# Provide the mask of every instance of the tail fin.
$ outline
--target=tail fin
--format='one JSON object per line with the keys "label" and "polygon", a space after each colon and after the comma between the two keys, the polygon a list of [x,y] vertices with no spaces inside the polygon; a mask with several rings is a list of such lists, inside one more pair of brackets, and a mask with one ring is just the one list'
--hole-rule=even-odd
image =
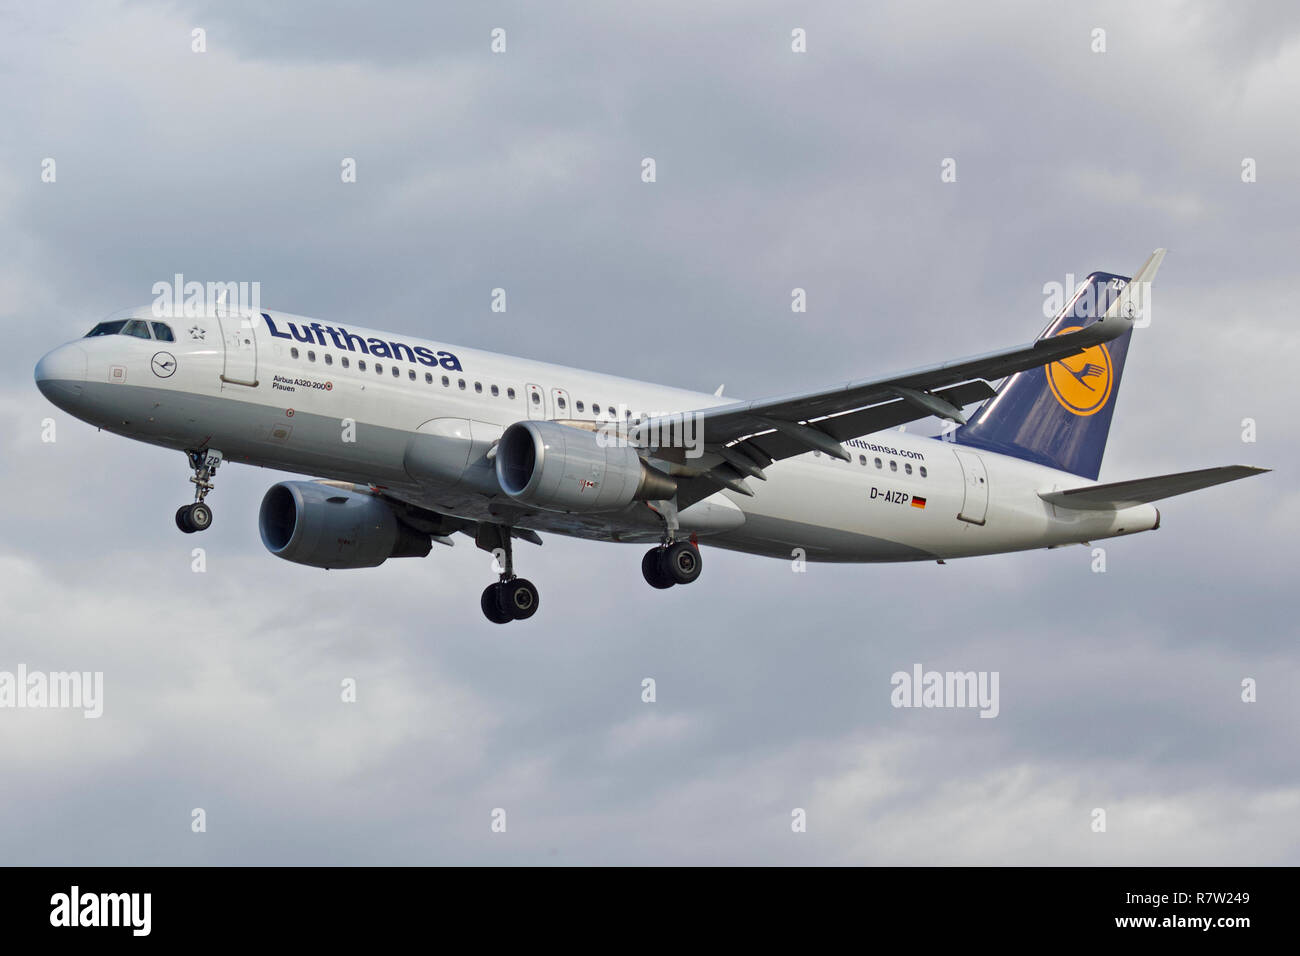
{"label": "tail fin", "polygon": [[[1120,381],[1132,333],[1131,328],[1113,340],[1089,348],[1074,357],[1011,375],[967,423],[955,430],[955,442],[1017,457],[1095,480],[1098,476],[1119,389]],[[1096,271],[1088,276],[1075,294],[1039,337],[1044,339],[1099,321],[1130,281],[1127,277]]]}

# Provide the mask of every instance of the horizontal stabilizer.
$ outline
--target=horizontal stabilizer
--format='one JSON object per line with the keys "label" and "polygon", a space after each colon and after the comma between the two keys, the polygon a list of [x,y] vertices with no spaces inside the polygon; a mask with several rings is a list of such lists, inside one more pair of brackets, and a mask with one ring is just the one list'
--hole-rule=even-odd
{"label": "horizontal stabilizer", "polygon": [[1152,502],[1270,471],[1268,469],[1239,465],[1233,465],[1126,481],[1088,486],[1061,491],[1040,492],[1039,497],[1056,506],[1079,510],[1109,511]]}

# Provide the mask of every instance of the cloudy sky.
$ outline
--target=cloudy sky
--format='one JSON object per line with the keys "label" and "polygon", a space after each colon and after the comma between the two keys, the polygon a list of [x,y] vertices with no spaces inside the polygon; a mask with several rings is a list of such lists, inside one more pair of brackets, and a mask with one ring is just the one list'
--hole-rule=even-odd
{"label": "cloudy sky", "polygon": [[[0,669],[103,671],[105,713],[0,709],[0,860],[10,863],[361,863],[1300,864],[1300,704],[1294,580],[1300,525],[1293,378],[1300,353],[1293,315],[1300,194],[1300,11],[1290,4],[1063,4],[493,3],[487,4],[0,3],[0,461]],[[1082,547],[926,565],[809,567],[709,550],[700,583],[659,593],[640,578],[641,548],[549,540],[518,555],[543,604],[529,623],[491,626],[477,608],[491,560],[468,542],[372,570],[328,573],[281,562],[262,550],[254,520],[262,492],[281,474],[231,465],[220,472],[201,575],[172,515],[191,496],[182,456],[97,432],[48,405],[31,382],[36,358],[172,276],[260,282],[265,306],[694,388],[755,398],[1023,343],[1043,326],[1043,285],[1099,269],[1130,274],[1155,246],[1168,246],[1150,327],[1136,334],[1101,479],[1107,481],[1235,462],[1272,467],[1272,474],[1165,503],[1160,531],[1108,542],[1105,574]],[[913,666],[1000,672],[1001,714],[891,708],[890,674]],[[792,288],[807,289],[808,313],[790,312]],[[508,289],[508,312],[489,310],[494,287]],[[339,701],[343,679],[357,680],[357,703]],[[343,158],[356,159],[357,183],[340,182]],[[641,182],[642,158],[656,159],[657,183]],[[807,811],[807,833],[791,832],[792,809]],[[943,159],[956,159],[957,182],[940,182]],[[494,807],[507,811],[506,833],[490,831]],[[642,679],[656,680],[657,702],[641,702]],[[206,811],[207,833],[191,832],[193,809]],[[490,51],[492,29],[505,29],[506,52]]]}

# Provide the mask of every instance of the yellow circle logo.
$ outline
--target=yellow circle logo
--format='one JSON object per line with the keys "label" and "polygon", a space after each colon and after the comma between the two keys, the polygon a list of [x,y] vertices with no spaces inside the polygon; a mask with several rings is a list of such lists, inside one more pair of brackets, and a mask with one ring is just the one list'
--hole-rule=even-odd
{"label": "yellow circle logo", "polygon": [[[1082,416],[1092,415],[1104,407],[1111,394],[1113,379],[1113,368],[1109,352],[1104,344],[1099,344],[1066,359],[1047,365],[1047,379],[1053,395],[1059,403],[1071,413]],[[1061,330],[1058,334],[1064,334],[1075,331],[1082,327],[1069,327]]]}

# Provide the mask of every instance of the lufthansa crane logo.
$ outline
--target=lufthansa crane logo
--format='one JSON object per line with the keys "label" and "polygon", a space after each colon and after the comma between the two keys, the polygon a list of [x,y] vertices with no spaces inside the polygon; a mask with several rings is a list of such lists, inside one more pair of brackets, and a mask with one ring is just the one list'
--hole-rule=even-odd
{"label": "lufthansa crane logo", "polygon": [[152,370],[156,376],[163,378],[170,377],[175,371],[177,366],[176,360],[172,354],[164,351],[160,351],[153,356],[151,363]]}
{"label": "lufthansa crane logo", "polygon": [[[1047,365],[1047,380],[1053,395],[1063,408],[1078,416],[1090,416],[1105,407],[1113,388],[1113,365],[1105,343],[1088,348],[1074,356]],[[1082,327],[1067,327],[1057,334],[1064,334],[1076,331]]]}

